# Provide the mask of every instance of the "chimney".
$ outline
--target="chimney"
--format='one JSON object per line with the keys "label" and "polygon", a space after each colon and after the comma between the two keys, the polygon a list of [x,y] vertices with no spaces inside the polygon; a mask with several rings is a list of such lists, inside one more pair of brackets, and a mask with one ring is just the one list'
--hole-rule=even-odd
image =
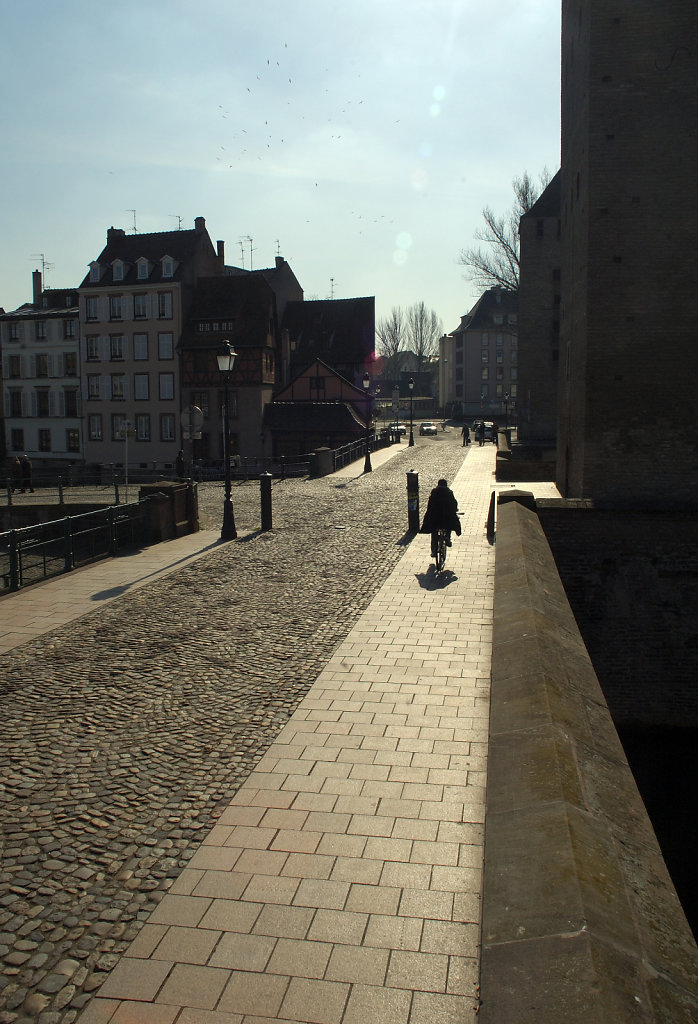
{"label": "chimney", "polygon": [[224,254],[224,248],[225,244],[223,240],[218,240],[216,244],[217,250],[217,256],[219,261],[222,269],[224,266],[225,261]]}
{"label": "chimney", "polygon": [[118,229],[113,227],[108,228],[107,235],[107,244],[119,238],[124,238],[126,233],[124,229]]}
{"label": "chimney", "polygon": [[196,233],[200,234],[204,232],[206,227],[205,217],[195,217],[195,229]]}
{"label": "chimney", "polygon": [[275,258],[275,265],[277,270],[281,269],[283,266],[285,261],[283,257],[277,255]]}
{"label": "chimney", "polygon": [[38,308],[40,306],[42,291],[42,274],[40,270],[35,270],[32,275],[32,302],[33,306]]}

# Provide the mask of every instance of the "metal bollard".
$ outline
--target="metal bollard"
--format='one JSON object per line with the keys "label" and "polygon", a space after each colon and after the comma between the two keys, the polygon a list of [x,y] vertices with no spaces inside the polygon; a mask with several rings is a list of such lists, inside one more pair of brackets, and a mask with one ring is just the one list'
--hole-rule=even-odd
{"label": "metal bollard", "polygon": [[408,525],[408,530],[415,533],[419,532],[420,521],[419,504],[419,473],[413,470],[407,472]]}
{"label": "metal bollard", "polygon": [[261,520],[261,531],[272,530],[272,494],[271,490],[272,478],[272,474],[268,472],[260,474]]}

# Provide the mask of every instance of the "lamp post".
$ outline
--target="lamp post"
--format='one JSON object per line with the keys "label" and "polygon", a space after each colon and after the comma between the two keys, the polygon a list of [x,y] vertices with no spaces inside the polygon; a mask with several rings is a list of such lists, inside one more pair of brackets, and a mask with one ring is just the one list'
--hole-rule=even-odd
{"label": "lamp post", "polygon": [[509,393],[505,391],[504,395],[505,407],[505,429],[508,428],[509,401]]}
{"label": "lamp post", "polygon": [[229,404],[228,393],[237,354],[229,341],[225,340],[216,356],[219,371],[223,380],[224,392],[224,435],[223,440],[225,491],[223,514],[223,522],[221,532],[221,540],[231,540],[237,538],[231,494],[230,451]]}
{"label": "lamp post", "polygon": [[413,423],[413,399],[414,381],[411,377],[408,384],[410,395],[410,430],[408,446],[414,446]]}
{"label": "lamp post", "polygon": [[368,372],[365,372],[362,381],[366,397],[366,447],[364,469],[364,473],[372,472],[372,467],[370,457],[370,397],[369,393],[370,379]]}

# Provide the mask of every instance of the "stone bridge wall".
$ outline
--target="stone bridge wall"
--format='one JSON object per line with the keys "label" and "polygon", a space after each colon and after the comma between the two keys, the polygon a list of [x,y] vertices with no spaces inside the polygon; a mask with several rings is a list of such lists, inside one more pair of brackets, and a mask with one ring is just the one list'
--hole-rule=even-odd
{"label": "stone bridge wall", "polygon": [[536,512],[515,501],[499,506],[497,533],[491,719],[486,829],[480,1020],[488,1024],[620,1024],[642,1022],[693,1024],[698,1018],[698,952],[661,854],[598,681],[578,629]]}

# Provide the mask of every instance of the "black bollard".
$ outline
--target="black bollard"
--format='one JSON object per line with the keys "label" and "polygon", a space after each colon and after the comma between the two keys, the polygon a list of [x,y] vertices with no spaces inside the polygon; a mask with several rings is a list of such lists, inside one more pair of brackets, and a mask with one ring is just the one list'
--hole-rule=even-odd
{"label": "black bollard", "polygon": [[489,539],[493,539],[495,534],[495,518],[496,496],[496,492],[492,491],[486,523],[486,535]]}
{"label": "black bollard", "polygon": [[417,471],[407,471],[408,526],[408,531],[416,533],[419,531],[420,522],[419,505],[419,475]]}
{"label": "black bollard", "polygon": [[260,475],[261,521],[261,527],[262,531],[272,530],[272,497],[271,492],[272,474],[267,472]]}

